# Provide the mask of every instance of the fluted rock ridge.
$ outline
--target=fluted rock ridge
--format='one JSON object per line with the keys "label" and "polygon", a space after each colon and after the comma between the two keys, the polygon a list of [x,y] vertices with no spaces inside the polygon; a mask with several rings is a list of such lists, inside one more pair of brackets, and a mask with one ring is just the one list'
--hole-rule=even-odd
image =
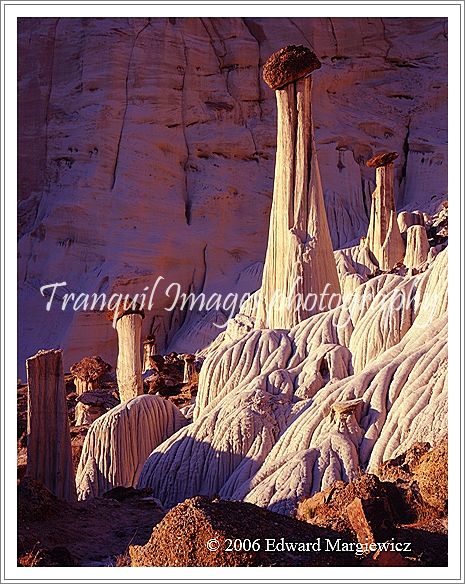
{"label": "fluted rock ridge", "polygon": [[77,492],[80,500],[96,497],[117,486],[131,487],[136,485],[145,460],[154,448],[187,423],[187,421],[178,409],[170,402],[157,395],[143,395],[121,404],[100,417],[91,425],[83,446],[76,477]]}

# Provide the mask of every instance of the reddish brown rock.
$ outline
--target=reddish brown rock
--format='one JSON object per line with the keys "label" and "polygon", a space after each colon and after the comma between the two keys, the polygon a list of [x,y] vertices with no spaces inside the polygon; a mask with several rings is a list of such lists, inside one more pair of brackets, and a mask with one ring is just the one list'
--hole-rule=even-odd
{"label": "reddish brown rock", "polygon": [[373,561],[376,566],[383,567],[405,567],[411,564],[398,552],[394,551],[390,551],[378,550],[373,556]]}
{"label": "reddish brown rock", "polygon": [[[392,508],[398,508],[398,494],[395,486],[389,483],[382,483],[375,475],[365,474],[348,484],[338,481],[326,490],[300,502],[297,511],[297,518],[313,524],[343,532],[352,532],[353,528],[348,512],[350,505],[357,499],[362,502],[363,513],[367,515],[367,521],[372,521],[370,529],[376,534],[384,535],[384,530],[392,527]],[[383,517],[377,520],[377,510],[384,507],[386,501],[393,501],[392,505],[387,505],[386,518],[390,520],[383,526]],[[371,502],[375,502],[374,507],[370,508]],[[381,505],[377,501],[384,501]],[[354,506],[352,516],[356,510]]]}
{"label": "reddish brown rock", "polygon": [[112,369],[111,365],[107,363],[99,356],[93,356],[91,357],[85,357],[78,362],[73,364],[70,368],[71,374],[75,377],[76,393],[79,395],[87,391],[98,388],[100,379],[108,372]]}
{"label": "reddish brown rock", "polygon": [[131,314],[140,314],[144,319],[145,313],[143,309],[139,303],[130,298],[125,299],[123,296],[123,300],[113,309],[108,310],[106,314],[109,321],[118,321],[123,316]]}
{"label": "reddish brown rock", "polygon": [[[174,507],[154,529],[151,538],[145,546],[129,546],[129,552],[132,566],[244,566],[299,566],[354,565],[356,557],[350,554],[315,551],[265,551],[267,537],[278,542],[283,538],[287,542],[314,542],[320,537],[333,538],[335,534],[306,524],[285,516],[277,514],[248,503],[208,499],[204,497],[193,497]],[[260,549],[251,549],[239,551],[226,551],[226,539],[253,542],[257,539]]]}
{"label": "reddish brown rock", "polygon": [[410,561],[402,556],[399,552],[388,550],[378,550],[377,551],[364,558],[360,565],[370,567],[403,567],[417,565],[414,561]]}
{"label": "reddish brown rock", "polygon": [[388,501],[386,497],[377,497],[367,500],[363,500],[357,497],[346,507],[347,515],[351,526],[359,542],[365,544],[369,544],[384,540],[388,534],[394,528],[391,510]]}
{"label": "reddish brown rock", "polygon": [[387,165],[391,163],[398,158],[398,152],[385,152],[374,156],[365,163],[369,167],[376,168]]}
{"label": "reddish brown rock", "polygon": [[448,442],[445,440],[435,448],[423,455],[415,471],[415,476],[419,486],[421,496],[423,500],[429,507],[432,515],[436,513],[439,518],[447,514],[448,506]]}
{"label": "reddish brown rock", "polygon": [[328,503],[335,489],[333,486],[317,493],[311,497],[301,501],[297,509],[296,518],[307,522],[312,523],[311,519],[316,516],[324,505]]}
{"label": "reddish brown rock", "polygon": [[321,63],[313,52],[308,48],[302,45],[289,45],[272,54],[265,63],[263,67],[263,79],[271,89],[278,89],[309,74],[313,71],[321,67]]}
{"label": "reddish brown rock", "polygon": [[399,456],[384,462],[380,465],[377,471],[377,474],[382,481],[396,482],[398,480],[406,481],[411,480],[413,473],[418,466],[423,456],[431,450],[431,445],[426,442],[417,442],[410,448]]}
{"label": "reddish brown rock", "polygon": [[394,459],[385,462],[378,468],[378,474],[382,480],[394,483],[401,499],[404,510],[404,519],[422,521],[442,518],[447,515],[448,503],[448,488],[447,484],[448,470],[448,440],[444,440],[433,449],[429,443],[416,443],[407,451]]}
{"label": "reddish brown rock", "polygon": [[376,539],[375,538],[369,522],[364,511],[362,500],[357,497],[346,507],[347,515],[352,528],[357,538],[358,542],[365,544],[370,544],[375,543]]}

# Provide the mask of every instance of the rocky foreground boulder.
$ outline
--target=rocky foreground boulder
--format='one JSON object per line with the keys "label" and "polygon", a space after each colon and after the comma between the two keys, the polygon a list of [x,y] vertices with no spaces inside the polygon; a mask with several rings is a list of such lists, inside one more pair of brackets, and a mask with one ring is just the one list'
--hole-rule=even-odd
{"label": "rocky foreground boulder", "polygon": [[447,478],[448,458],[447,440],[443,440],[437,447],[431,449],[429,443],[416,443],[402,455],[383,463],[378,470],[379,477],[371,474],[363,474],[348,484],[338,481],[326,489],[300,502],[297,511],[297,518],[314,525],[342,533],[352,533],[359,542],[377,543],[393,540],[397,542],[410,542],[409,548],[402,556],[397,552],[383,553],[383,557],[367,557],[368,564],[381,565],[404,565],[405,558],[419,562],[423,565],[447,566],[447,515],[448,501]]}
{"label": "rocky foreground boulder", "polygon": [[[402,456],[383,463],[380,473],[383,480],[372,474],[362,473],[350,483],[337,481],[323,491],[301,501],[297,509],[297,519],[278,514],[249,503],[216,499],[199,496],[188,499],[174,507],[154,529],[148,543],[142,546],[129,546],[130,566],[312,566],[363,565],[370,566],[447,565],[447,487],[447,441],[443,441],[438,447],[431,449],[428,443],[417,443]],[[305,548],[293,547],[297,544],[306,544]]]}
{"label": "rocky foreground boulder", "polygon": [[420,442],[415,444],[403,454],[380,465],[378,475],[382,481],[388,481],[395,484],[402,498],[405,507],[409,509],[412,520],[422,521],[447,518],[448,508],[448,439],[443,439],[436,448],[431,448],[429,443]]}
{"label": "rocky foreground boulder", "polygon": [[[248,503],[227,501],[198,496],[187,500],[173,508],[154,529],[150,539],[145,546],[129,546],[131,566],[199,566],[203,567],[262,566],[320,566],[355,565],[357,559],[353,554],[307,550],[301,552],[289,550],[293,543],[319,543],[324,549],[326,537],[334,542],[341,535],[269,511]],[[287,544],[287,551],[281,551],[280,546]]]}

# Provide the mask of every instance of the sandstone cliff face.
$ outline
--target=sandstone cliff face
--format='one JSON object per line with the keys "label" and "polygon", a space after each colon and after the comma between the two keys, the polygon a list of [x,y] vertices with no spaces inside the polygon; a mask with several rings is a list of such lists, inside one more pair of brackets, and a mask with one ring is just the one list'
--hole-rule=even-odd
{"label": "sandstone cliff face", "polygon": [[[266,247],[274,168],[276,113],[274,95],[261,81],[260,68],[267,56],[288,43],[310,45],[323,64],[314,75],[313,113],[315,138],[330,229],[335,249],[354,243],[366,233],[375,173],[364,162],[378,150],[396,150],[395,188],[397,210],[433,210],[446,195],[447,23],[442,19],[321,19],[225,18],[113,19],[65,18],[61,19],[21,19],[18,25],[19,45],[19,193],[19,363],[45,346],[63,346],[66,367],[84,355],[98,353],[113,365],[116,361],[116,336],[102,314],[62,311],[58,302],[47,316],[39,288],[47,283],[67,281],[68,291],[139,293],[160,275],[189,291],[249,291],[259,288]],[[209,320],[183,322],[184,315],[162,310],[173,302],[162,293],[157,296],[155,309],[143,322],[143,336],[155,328],[159,347],[190,351],[208,343],[217,331]]]}

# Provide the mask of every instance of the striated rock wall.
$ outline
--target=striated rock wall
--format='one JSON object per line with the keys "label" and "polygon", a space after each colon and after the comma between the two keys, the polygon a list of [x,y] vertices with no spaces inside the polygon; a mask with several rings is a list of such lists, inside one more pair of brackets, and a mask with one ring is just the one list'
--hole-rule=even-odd
{"label": "striated rock wall", "polygon": [[[158,275],[196,292],[253,290],[259,288],[267,238],[274,169],[276,114],[274,95],[261,81],[260,66],[273,51],[289,43],[310,45],[322,62],[322,68],[314,74],[313,114],[316,143],[331,235],[335,249],[355,242],[366,233],[375,170],[365,167],[365,161],[379,149],[399,151],[395,169],[396,209],[432,211],[447,193],[446,142],[447,82],[447,23],[445,19],[347,18],[162,18],[158,19],[26,18],[18,21],[19,131],[18,135],[19,321],[19,363],[45,345],[65,348],[65,368],[85,355],[98,353],[113,365],[116,360],[116,336],[102,314],[62,311],[58,302],[47,316],[39,288],[46,283],[67,281],[69,291],[104,292],[123,290],[131,294],[152,285]],[[191,351],[208,342],[219,331],[209,322],[184,321],[184,315],[162,310],[173,301],[158,294],[155,309],[143,322],[143,335],[155,330],[159,347]]]}

